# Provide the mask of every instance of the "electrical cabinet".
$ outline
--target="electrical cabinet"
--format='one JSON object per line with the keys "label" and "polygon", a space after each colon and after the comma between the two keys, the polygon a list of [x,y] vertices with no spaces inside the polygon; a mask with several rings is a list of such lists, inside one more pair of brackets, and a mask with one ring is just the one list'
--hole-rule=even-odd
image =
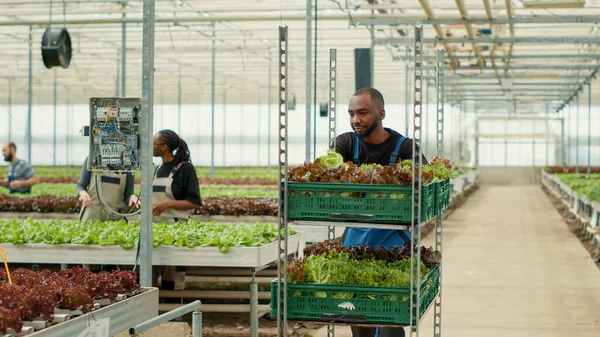
{"label": "electrical cabinet", "polygon": [[138,118],[141,111],[141,99],[137,98],[90,98],[89,156],[88,161],[88,171],[140,171],[139,152],[139,122]]}

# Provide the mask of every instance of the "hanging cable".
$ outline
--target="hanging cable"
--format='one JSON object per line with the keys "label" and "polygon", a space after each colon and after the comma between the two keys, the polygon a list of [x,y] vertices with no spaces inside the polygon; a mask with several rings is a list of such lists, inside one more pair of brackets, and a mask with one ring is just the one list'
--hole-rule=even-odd
{"label": "hanging cable", "polygon": [[51,27],[52,23],[52,0],[50,0],[49,5],[49,27]]}

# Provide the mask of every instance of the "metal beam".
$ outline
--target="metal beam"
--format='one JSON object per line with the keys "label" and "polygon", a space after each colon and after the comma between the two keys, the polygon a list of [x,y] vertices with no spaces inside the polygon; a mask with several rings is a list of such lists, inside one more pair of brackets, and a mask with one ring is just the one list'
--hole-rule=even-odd
{"label": "metal beam", "polygon": [[516,16],[513,18],[502,17],[490,19],[482,16],[465,19],[455,17],[440,17],[432,19],[421,17],[410,17],[394,15],[384,16],[380,15],[376,18],[362,18],[358,16],[352,16],[352,22],[356,25],[374,25],[378,26],[382,25],[386,26],[395,25],[431,25],[435,24],[442,25],[455,25],[462,24],[466,21],[471,23],[480,24],[500,25],[513,24],[557,24],[580,23],[600,23],[600,17],[593,15],[585,15],[581,16],[573,15],[556,16],[552,15],[542,16]]}
{"label": "metal beam", "polygon": [[573,100],[573,98],[577,96],[579,92],[583,90],[584,85],[585,85],[591,81],[591,79],[596,78],[599,68],[596,68],[594,71],[589,74],[583,82],[579,84],[578,88],[574,90],[567,100],[565,100],[563,104],[558,108],[557,112],[560,111]]}
{"label": "metal beam", "polygon": [[[419,2],[421,6],[426,14],[428,19],[435,19],[435,15],[428,0],[419,0]],[[444,36],[443,30],[440,24],[433,24],[433,27],[436,32],[436,36],[439,38],[445,37]],[[452,48],[446,43],[448,42],[442,42],[442,43],[447,51],[449,55],[453,55]],[[416,26],[420,26],[420,24],[415,24]],[[370,25],[373,26],[375,25]]]}
{"label": "metal beam", "polygon": [[[518,86],[576,86],[580,84],[578,83],[554,82],[533,83],[529,82],[520,82],[514,83],[513,81],[512,86]],[[467,86],[471,85],[480,87],[485,86],[492,86],[496,87],[501,85],[496,82],[483,83],[481,82],[453,82],[451,83],[445,83],[447,87],[449,85],[453,87],[460,86]]]}
{"label": "metal beam", "polygon": [[[566,78],[575,79],[583,79],[587,78],[587,75],[569,75],[547,74],[548,75],[542,74],[512,74],[504,78],[508,79],[517,78],[540,79],[568,79]],[[457,76],[459,75],[449,76],[445,79],[451,80],[480,79],[496,79],[495,75],[487,74],[473,74],[475,75]]]}
{"label": "metal beam", "polygon": [[[499,88],[473,88],[469,89],[446,89],[445,91],[446,93],[457,92],[462,92],[460,93],[469,92],[497,92]],[[571,89],[567,88],[558,88],[554,89],[542,88],[526,88],[528,89],[523,88],[523,90],[527,90],[527,92],[556,92],[560,91],[567,92],[571,93]],[[515,92],[515,90],[511,91]]]}
{"label": "metal beam", "polygon": [[[529,65],[512,65],[507,68],[513,70],[583,70],[594,69],[598,67],[598,64],[579,64],[555,65],[551,64],[543,65],[536,65],[533,64]],[[487,66],[481,69],[477,68],[478,71],[485,70],[505,70],[505,67],[499,67]],[[424,69],[432,69],[436,67],[424,67]],[[459,71],[464,68],[459,67],[455,70]],[[465,68],[468,69],[475,69],[473,68]],[[449,66],[446,67],[449,68]]]}
{"label": "metal beam", "polygon": [[[529,54],[511,55],[510,59],[584,59],[591,58],[600,59],[600,54],[592,54],[588,53],[586,54]],[[470,60],[474,60],[476,58],[474,56],[462,55],[447,56],[448,59]],[[435,57],[431,56],[428,56],[423,58],[428,61],[435,61]],[[478,57],[480,58],[489,59],[492,58],[488,55],[483,55]],[[502,55],[500,56],[493,56],[497,59],[502,59],[506,57]]]}
{"label": "metal beam", "polygon": [[551,117],[531,116],[532,117],[524,116],[513,117],[509,116],[483,116],[479,117],[478,115],[477,119],[480,120],[528,120],[526,121],[535,120],[554,120],[561,121],[565,118],[561,117]]}
{"label": "metal beam", "polygon": [[[426,25],[463,24],[465,20],[470,23],[499,25],[510,24],[557,24],[580,23],[600,23],[600,17],[593,15],[587,15],[577,16],[573,15],[557,16],[517,16],[513,18],[499,18],[489,19],[483,16],[473,17],[464,20],[455,16],[429,18],[421,16],[413,17],[394,15],[352,15],[351,19],[344,13],[319,14],[319,21],[350,21],[350,25],[373,25],[377,26],[416,25]],[[65,20],[53,19],[51,21],[42,19],[5,21],[0,22],[0,26],[29,26],[70,25],[113,24],[129,23],[136,24],[142,23],[142,17],[108,17],[102,18],[70,17]],[[233,22],[278,22],[282,19],[279,13],[252,16],[246,15],[216,15],[207,17],[196,15],[161,17],[155,17],[155,23],[207,23],[228,21]],[[286,21],[295,21],[306,22],[306,13],[295,13],[285,15]]]}
{"label": "metal beam", "polygon": [[[535,37],[483,37],[472,39],[457,37],[459,38],[445,38],[441,39],[437,38],[424,38],[424,43],[436,43],[440,42],[457,43],[495,43],[499,44],[508,43],[533,43],[556,44],[571,44],[586,43],[593,44],[600,43],[600,36],[559,36]],[[412,40],[409,38],[388,38],[384,39],[376,39],[374,43],[381,45],[386,45],[407,44]]]}

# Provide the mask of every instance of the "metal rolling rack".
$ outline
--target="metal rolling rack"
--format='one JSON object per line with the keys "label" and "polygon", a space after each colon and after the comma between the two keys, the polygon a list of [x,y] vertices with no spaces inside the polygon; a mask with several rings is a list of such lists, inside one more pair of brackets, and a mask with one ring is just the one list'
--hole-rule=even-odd
{"label": "metal rolling rack", "polygon": [[[280,258],[278,262],[278,274],[283,276],[284,282],[278,282],[278,296],[277,300],[278,316],[278,337],[287,336],[287,283],[288,245],[287,238],[281,236],[281,230],[288,231],[288,206],[286,198],[288,191],[287,171],[288,167],[287,146],[287,92],[286,88],[287,80],[287,27],[280,27],[279,51],[280,73],[279,102],[279,179],[280,183],[278,224],[280,229],[279,240]],[[410,229],[414,244],[420,247],[421,239],[421,194],[422,152],[421,147],[414,144],[420,143],[422,135],[422,94],[423,74],[422,70],[423,62],[423,27],[415,27],[414,66],[413,143],[413,187],[416,183],[417,188],[413,188],[412,199],[417,201],[412,210],[412,219]],[[436,127],[437,152],[439,156],[443,156],[443,119],[444,115],[443,98],[443,78],[444,56],[443,51],[439,50],[437,54],[436,90],[437,94]],[[411,336],[418,336],[420,320],[424,316],[419,316],[420,291],[421,289],[419,264],[411,260],[411,285],[410,308]],[[329,149],[335,149],[335,144],[336,82],[336,52],[333,48],[330,52],[329,133]],[[335,226],[359,227],[393,229],[408,229],[408,226],[372,223],[331,222],[323,221],[295,221],[297,225],[312,226],[325,226],[329,228],[330,238],[334,237]],[[434,319],[434,337],[441,337],[441,275],[440,277],[440,289],[433,303],[435,308]],[[443,213],[435,219],[436,249],[442,251]],[[328,324],[328,337],[333,337],[334,333],[333,324]],[[420,262],[420,249],[411,253],[411,258],[416,257]],[[343,323],[339,325],[352,325],[349,323]]]}

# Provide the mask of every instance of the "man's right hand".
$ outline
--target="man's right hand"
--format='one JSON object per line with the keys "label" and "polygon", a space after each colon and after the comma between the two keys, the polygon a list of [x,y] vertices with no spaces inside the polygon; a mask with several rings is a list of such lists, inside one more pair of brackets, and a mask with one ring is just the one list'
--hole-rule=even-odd
{"label": "man's right hand", "polygon": [[92,203],[90,195],[85,191],[81,191],[79,195],[79,199],[85,207],[92,207],[93,203]]}
{"label": "man's right hand", "polygon": [[4,178],[0,178],[0,186],[2,186],[8,188],[9,186],[8,179]]}

